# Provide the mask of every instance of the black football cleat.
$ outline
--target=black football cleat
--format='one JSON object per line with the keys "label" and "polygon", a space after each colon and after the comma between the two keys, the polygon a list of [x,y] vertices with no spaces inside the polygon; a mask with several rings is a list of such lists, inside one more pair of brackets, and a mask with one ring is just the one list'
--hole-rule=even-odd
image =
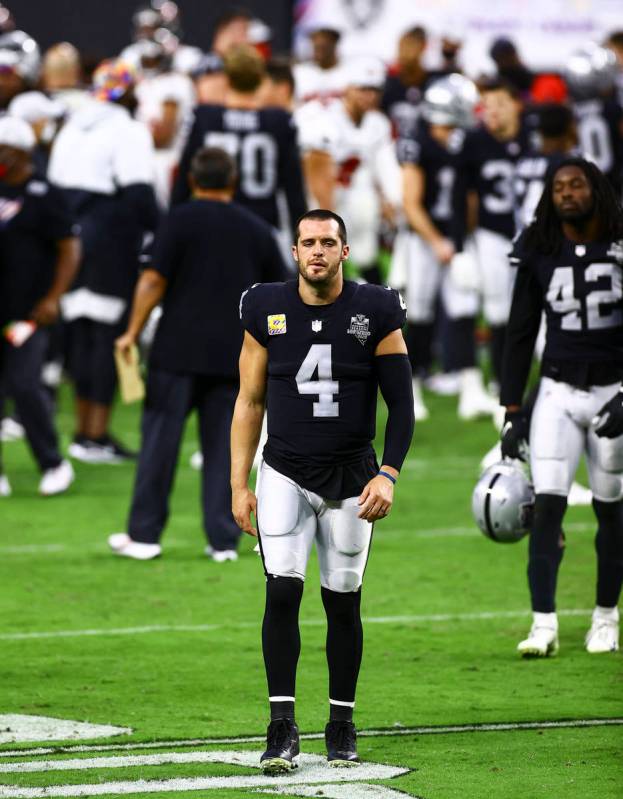
{"label": "black football cleat", "polygon": [[327,750],[327,759],[330,766],[337,767],[350,767],[360,764],[360,760],[357,752],[356,735],[355,725],[351,722],[345,721],[331,721],[326,725],[325,732],[325,739]]}
{"label": "black football cleat", "polygon": [[265,774],[274,775],[286,773],[297,767],[297,763],[293,759],[299,755],[299,729],[293,720],[286,718],[278,718],[270,722],[267,731],[267,747],[260,760],[260,766]]}

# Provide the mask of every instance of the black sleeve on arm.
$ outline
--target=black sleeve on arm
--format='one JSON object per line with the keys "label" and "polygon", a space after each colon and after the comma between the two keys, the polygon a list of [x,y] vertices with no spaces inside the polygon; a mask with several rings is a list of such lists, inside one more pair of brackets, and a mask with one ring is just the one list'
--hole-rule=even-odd
{"label": "black sleeve on arm", "polygon": [[158,226],[160,219],[160,212],[157,203],[153,187],[149,184],[136,183],[121,187],[118,191],[119,198],[125,205],[129,214],[133,217],[140,228],[144,231],[155,231]]}
{"label": "black sleeve on arm", "polygon": [[188,181],[190,170],[191,161],[195,153],[200,146],[200,140],[199,127],[196,114],[195,119],[181,156],[172,190],[170,203],[171,207],[189,199],[190,195],[190,187]]}
{"label": "black sleeve on arm", "polygon": [[509,320],[507,328],[503,362],[500,402],[503,406],[521,405],[530,370],[535,344],[541,321],[543,302],[542,290],[535,277],[527,265],[522,265],[518,270],[515,283]]}
{"label": "black sleeve on arm", "polygon": [[410,445],[414,428],[414,420],[412,374],[409,359],[406,354],[390,354],[375,357],[375,366],[380,390],[388,408],[388,418],[385,431],[385,444],[381,464],[390,466],[400,471]]}
{"label": "black sleeve on arm", "polygon": [[291,228],[293,227],[298,218],[307,211],[306,195],[301,163],[301,155],[298,144],[296,129],[291,120],[291,128],[288,132],[286,146],[281,159],[279,181],[285,192]]}

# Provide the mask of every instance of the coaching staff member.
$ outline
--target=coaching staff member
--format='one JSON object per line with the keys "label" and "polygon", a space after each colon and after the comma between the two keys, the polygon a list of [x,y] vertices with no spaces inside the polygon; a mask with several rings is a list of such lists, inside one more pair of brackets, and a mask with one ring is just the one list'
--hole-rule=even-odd
{"label": "coaching staff member", "polygon": [[151,310],[162,300],[163,312],[151,352],[142,425],[142,442],[127,532],[111,535],[108,542],[115,553],[139,559],[151,559],[161,554],[159,539],[168,517],[168,505],[186,416],[194,408],[198,410],[201,447],[204,457],[202,483],[204,526],[209,544],[205,552],[217,561],[234,560],[240,531],[231,513],[229,433],[238,386],[238,357],[243,338],[238,316],[241,292],[251,284],[283,279],[283,261],[270,227],[246,209],[231,203],[236,185],[235,161],[220,148],[203,148],[194,155],[191,167],[192,200],[173,208],[158,234],[152,266],[143,272],[137,286],[127,332],[116,341],[117,348],[126,354],[135,342]]}

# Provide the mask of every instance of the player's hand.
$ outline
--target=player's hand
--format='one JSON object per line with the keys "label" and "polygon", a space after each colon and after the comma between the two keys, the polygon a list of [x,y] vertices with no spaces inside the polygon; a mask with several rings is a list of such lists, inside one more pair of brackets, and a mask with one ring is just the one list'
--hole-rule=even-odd
{"label": "player's hand", "polygon": [[257,501],[255,494],[247,487],[232,491],[232,512],[236,523],[242,531],[254,537],[257,537],[257,529],[252,525],[251,513],[256,515]]}
{"label": "player's hand", "polygon": [[506,458],[525,460],[525,453],[527,449],[529,432],[527,419],[521,410],[515,411],[507,411],[505,415],[505,419],[501,434],[501,448],[502,456]]}
{"label": "player's hand", "polygon": [[450,240],[444,238],[440,238],[431,243],[431,247],[437,259],[443,264],[448,264],[451,260],[455,253],[455,249],[454,246]]}
{"label": "player's hand", "polygon": [[118,337],[115,341],[115,347],[117,351],[121,353],[126,363],[131,364],[131,351],[136,342],[136,337],[130,332],[126,331],[122,336]]}
{"label": "player's hand", "polygon": [[623,386],[600,410],[596,416],[592,419],[593,429],[597,436],[608,438],[614,438],[623,434]]}
{"label": "player's hand", "polygon": [[393,502],[393,495],[394,487],[391,481],[382,475],[378,475],[368,482],[359,498],[359,504],[361,507],[358,517],[372,523],[387,516],[391,509]]}
{"label": "player's hand", "polygon": [[30,315],[33,320],[39,325],[51,325],[58,319],[60,311],[58,298],[45,295],[34,307]]}

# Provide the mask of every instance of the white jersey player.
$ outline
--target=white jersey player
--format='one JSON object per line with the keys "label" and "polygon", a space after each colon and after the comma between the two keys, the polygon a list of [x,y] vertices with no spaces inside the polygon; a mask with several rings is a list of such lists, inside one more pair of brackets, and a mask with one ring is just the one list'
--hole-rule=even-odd
{"label": "white jersey player", "polygon": [[307,182],[314,201],[320,207],[334,209],[346,220],[350,232],[351,258],[364,272],[374,267],[378,250],[378,235],[383,212],[400,203],[400,172],[394,149],[389,121],[376,107],[386,72],[379,62],[367,59],[350,64],[348,86],[343,98],[334,100],[325,105],[318,101],[313,101],[300,108],[295,114]]}

